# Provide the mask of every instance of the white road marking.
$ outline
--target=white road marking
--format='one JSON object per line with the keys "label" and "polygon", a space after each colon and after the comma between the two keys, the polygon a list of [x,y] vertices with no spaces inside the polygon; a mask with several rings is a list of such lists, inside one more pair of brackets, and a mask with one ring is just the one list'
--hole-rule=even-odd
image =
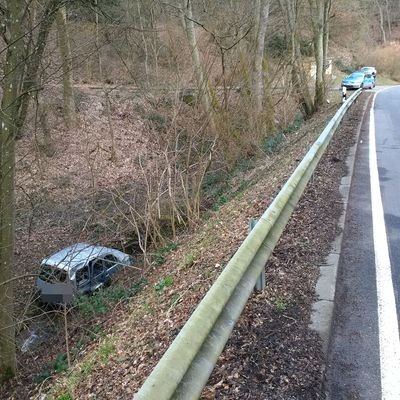
{"label": "white road marking", "polygon": [[369,135],[369,161],[372,215],[373,225],[373,234],[375,257],[377,290],[380,360],[381,383],[382,397],[383,400],[400,400],[400,346],[399,329],[396,308],[387,238],[379,180],[376,150],[375,131],[375,120],[374,109],[376,93],[371,106],[370,114]]}

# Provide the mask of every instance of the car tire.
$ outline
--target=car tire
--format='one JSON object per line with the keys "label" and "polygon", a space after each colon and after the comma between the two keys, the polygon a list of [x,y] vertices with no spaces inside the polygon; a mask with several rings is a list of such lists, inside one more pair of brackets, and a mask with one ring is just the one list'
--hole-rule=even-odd
{"label": "car tire", "polygon": [[111,278],[108,274],[103,284],[103,287],[106,288],[110,287],[111,283]]}

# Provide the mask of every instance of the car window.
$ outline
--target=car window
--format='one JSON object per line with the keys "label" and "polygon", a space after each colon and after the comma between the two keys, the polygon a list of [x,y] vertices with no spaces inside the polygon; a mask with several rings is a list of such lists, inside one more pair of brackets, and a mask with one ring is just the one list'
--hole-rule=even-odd
{"label": "car window", "polygon": [[110,268],[115,265],[118,261],[118,260],[114,255],[110,254],[104,257],[104,260],[105,266],[107,269]]}
{"label": "car window", "polygon": [[93,277],[95,277],[103,273],[105,268],[105,267],[104,263],[102,259],[97,259],[93,261],[92,264]]}
{"label": "car window", "polygon": [[58,269],[48,265],[43,265],[40,271],[39,278],[44,281],[51,283],[61,282],[65,282],[67,279],[67,273],[63,270]]}
{"label": "car window", "polygon": [[83,284],[85,281],[89,280],[89,270],[88,266],[86,266],[76,272],[76,279],[77,285]]}

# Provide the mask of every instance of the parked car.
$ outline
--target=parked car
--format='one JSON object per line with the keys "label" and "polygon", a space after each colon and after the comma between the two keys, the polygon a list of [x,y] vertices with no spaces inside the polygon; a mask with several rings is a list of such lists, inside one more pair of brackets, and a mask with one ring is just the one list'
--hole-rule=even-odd
{"label": "parked car", "polygon": [[376,81],[376,80],[375,76],[369,73],[364,75],[366,76],[365,77],[363,83],[363,88],[367,88],[371,89],[375,87]]}
{"label": "parked car", "polygon": [[376,67],[366,66],[361,68],[360,67],[360,71],[365,73],[366,74],[372,74],[375,78],[377,73],[377,72],[375,68]]}
{"label": "parked car", "polygon": [[132,257],[118,250],[106,247],[90,245],[85,243],[78,243],[59,251],[52,255],[42,260],[38,277],[36,282],[36,286],[40,293],[40,301],[47,303],[70,303],[76,295],[85,294],[89,294],[101,287],[106,286],[110,283],[111,275],[119,271],[122,267],[131,265],[133,261]]}
{"label": "parked car", "polygon": [[360,71],[356,71],[351,74],[343,79],[342,82],[341,86],[350,89],[369,88],[373,88],[375,85],[375,79],[373,75],[371,74],[364,74],[366,73]]}

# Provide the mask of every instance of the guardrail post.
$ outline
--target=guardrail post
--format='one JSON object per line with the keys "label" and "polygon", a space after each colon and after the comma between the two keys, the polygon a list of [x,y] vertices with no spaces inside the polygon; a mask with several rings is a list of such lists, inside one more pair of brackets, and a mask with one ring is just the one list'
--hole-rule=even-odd
{"label": "guardrail post", "polygon": [[342,103],[346,101],[347,95],[347,89],[344,85],[342,88]]}
{"label": "guardrail post", "polygon": [[[262,291],[264,290],[266,285],[265,276],[265,266],[264,266],[262,271],[257,280],[254,287],[254,290],[258,291]],[[249,222],[249,231],[251,231],[254,227],[258,221],[258,219],[255,219],[251,218]]]}

